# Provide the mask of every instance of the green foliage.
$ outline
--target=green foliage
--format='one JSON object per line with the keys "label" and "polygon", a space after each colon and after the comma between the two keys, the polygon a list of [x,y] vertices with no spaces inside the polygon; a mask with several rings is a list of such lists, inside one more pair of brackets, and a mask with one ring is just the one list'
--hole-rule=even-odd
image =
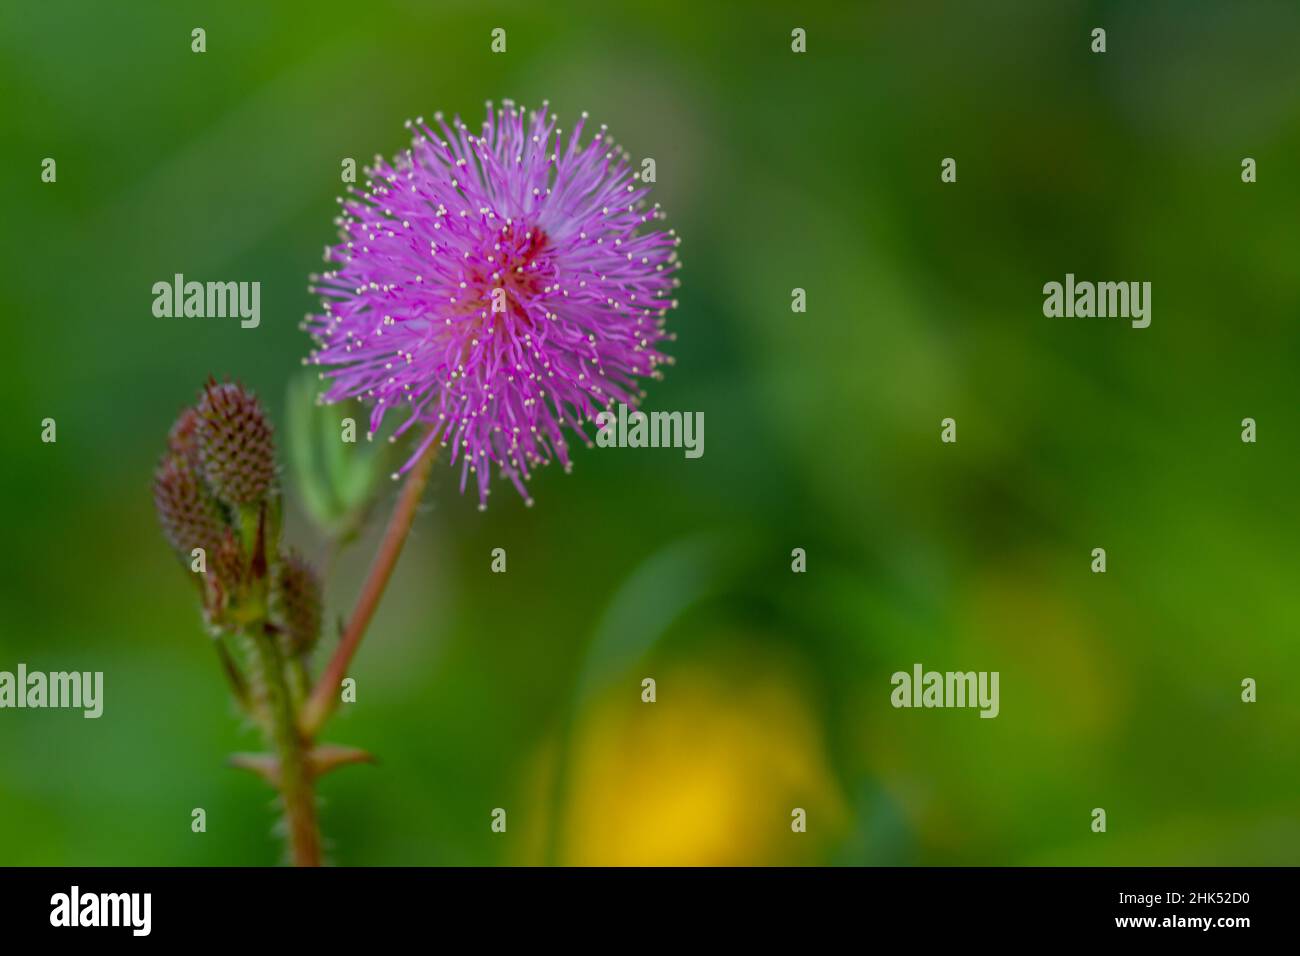
{"label": "green foliage", "polygon": [[[382,439],[367,440],[367,412],[357,401],[329,405],[318,402],[319,383],[314,375],[299,373],[291,379],[287,396],[287,446],[293,483],[306,513],[326,536],[341,544],[352,541],[359,532],[390,469],[393,445]],[[355,443],[343,442],[344,421],[351,418],[357,438]]]}

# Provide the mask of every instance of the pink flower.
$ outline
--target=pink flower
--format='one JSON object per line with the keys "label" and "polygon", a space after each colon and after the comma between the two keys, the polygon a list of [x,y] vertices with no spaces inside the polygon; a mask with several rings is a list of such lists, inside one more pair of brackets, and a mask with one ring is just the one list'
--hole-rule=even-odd
{"label": "pink flower", "polygon": [[308,361],[326,368],[326,402],[358,397],[371,404],[370,430],[376,433],[389,410],[403,417],[394,437],[419,424],[429,427],[403,471],[436,439],[451,448],[451,462],[460,461],[462,492],[473,472],[483,508],[493,464],[532,503],[524,485],[536,466],[556,458],[569,469],[565,427],[590,444],[583,427],[616,403],[638,404],[640,378],[659,377],[659,366],[672,361],[659,351],[678,266],[675,232],[653,228],[663,213],[644,201],[649,191],[604,130],[580,147],[586,114],[565,137],[547,108],[529,113],[507,100],[499,113],[489,104],[480,134],[435,114],[438,132],[417,119],[413,144],[390,164],[378,158],[364,190],[353,188],[340,219],[342,241],[326,254],[339,268],[312,279],[324,311],[304,324],[318,344]]}

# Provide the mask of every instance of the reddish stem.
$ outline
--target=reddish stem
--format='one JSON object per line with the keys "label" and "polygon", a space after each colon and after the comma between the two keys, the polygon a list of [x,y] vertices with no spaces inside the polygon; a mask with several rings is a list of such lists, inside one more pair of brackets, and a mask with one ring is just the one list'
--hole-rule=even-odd
{"label": "reddish stem", "polygon": [[308,742],[314,738],[339,702],[341,683],[378,605],[402,550],[431,470],[435,445],[431,443],[407,475],[399,498],[354,609],[337,647],[301,712],[299,724],[302,735]]}

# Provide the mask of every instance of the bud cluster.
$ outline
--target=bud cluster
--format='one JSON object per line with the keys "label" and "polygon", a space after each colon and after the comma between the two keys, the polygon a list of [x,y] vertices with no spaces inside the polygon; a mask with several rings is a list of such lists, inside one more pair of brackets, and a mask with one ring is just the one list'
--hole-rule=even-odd
{"label": "bud cluster", "polygon": [[322,589],[318,575],[297,552],[280,549],[281,499],[273,429],[257,397],[242,385],[208,379],[194,406],[183,410],[171,429],[153,480],[154,503],[166,541],[197,583],[204,617],[230,687],[243,710],[261,725],[272,754],[237,755],[231,762],[258,771],[280,791],[295,862],[314,865],[320,863],[320,844],[312,793],[314,776],[340,761],[327,749],[318,760],[311,736],[301,731],[301,712],[311,689],[307,660],[319,637],[323,610]]}
{"label": "bud cluster", "polygon": [[310,649],[319,633],[321,610],[320,585],[313,569],[297,555],[279,555],[280,498],[272,427],[257,397],[240,384],[208,380],[195,406],[183,410],[169,432],[166,450],[155,472],[153,487],[154,502],[164,536],[180,560],[197,577],[205,616],[215,631],[228,631],[270,618],[273,607],[286,645],[303,654]]}

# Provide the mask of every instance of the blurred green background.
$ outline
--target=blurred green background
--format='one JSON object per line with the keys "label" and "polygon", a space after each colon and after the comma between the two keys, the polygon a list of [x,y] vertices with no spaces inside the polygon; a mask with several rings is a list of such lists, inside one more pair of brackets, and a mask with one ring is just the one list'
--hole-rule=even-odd
{"label": "blurred green background", "polygon": [[[749,5],[686,3],[72,3],[49,0],[0,7],[0,172],[4,180],[2,313],[0,669],[105,671],[105,713],[0,710],[0,864],[273,864],[281,859],[269,789],[222,761],[260,741],[234,717],[188,585],[157,530],[148,485],[169,423],[210,372],[253,385],[283,428],[286,391],[309,344],[297,327],[335,215],[341,161],[405,148],[404,119],[442,109],[476,123],[486,98],[551,103],[563,120],[587,109],[635,156],[657,159],[657,198],[684,239],[675,364],[646,407],[704,411],[706,452],[578,450],[574,473],[542,472],[529,510],[502,484],[482,515],[441,460],[414,535],[353,669],[359,692],[324,735],[377,753],[380,766],[346,768],[321,782],[323,824],[337,864],[723,863],[1012,864],[1293,864],[1300,860],[1300,699],[1297,695],[1300,294],[1295,239],[1300,201],[1300,9],[1293,3],[912,3]],[[1002,715],[891,709],[889,674],[918,662],[937,670],[1000,670]],[[1152,281],[1153,324],[1043,318],[1041,287],[1069,271],[1083,279]],[[262,324],[153,318],[151,285],[174,275],[262,283]],[[377,527],[341,563],[329,596],[333,615],[351,606]],[[322,543],[297,511],[287,533],[311,555]],[[1091,548],[1108,549],[1109,573],[1089,573]],[[1108,53],[1088,52],[1092,27],[1108,29]],[[939,421],[957,419],[959,443],[940,444]],[[494,547],[508,549],[508,574],[489,573]],[[508,834],[489,831],[492,808],[508,809]],[[1258,160],[1259,183],[1240,182],[1242,157]],[[808,810],[808,834],[790,832],[791,808]],[[1259,421],[1258,444],[1239,441],[1244,416]],[[1091,808],[1107,809],[1109,833],[1090,832]],[[1239,702],[1245,676],[1259,681],[1259,703]],[[791,288],[808,290],[808,313],[791,314]],[[958,183],[940,184],[939,163],[956,158]],[[509,31],[506,55],[488,51],[496,26]],[[640,703],[644,676],[657,678],[658,703]],[[38,440],[44,417],[57,419],[57,445]],[[45,156],[58,159],[57,184],[39,181]],[[794,26],[808,30],[808,53],[790,52]],[[190,832],[192,808],[207,810],[207,834]],[[790,572],[794,547],[807,549],[807,574]],[[189,51],[195,26],[207,29],[207,53]]]}

